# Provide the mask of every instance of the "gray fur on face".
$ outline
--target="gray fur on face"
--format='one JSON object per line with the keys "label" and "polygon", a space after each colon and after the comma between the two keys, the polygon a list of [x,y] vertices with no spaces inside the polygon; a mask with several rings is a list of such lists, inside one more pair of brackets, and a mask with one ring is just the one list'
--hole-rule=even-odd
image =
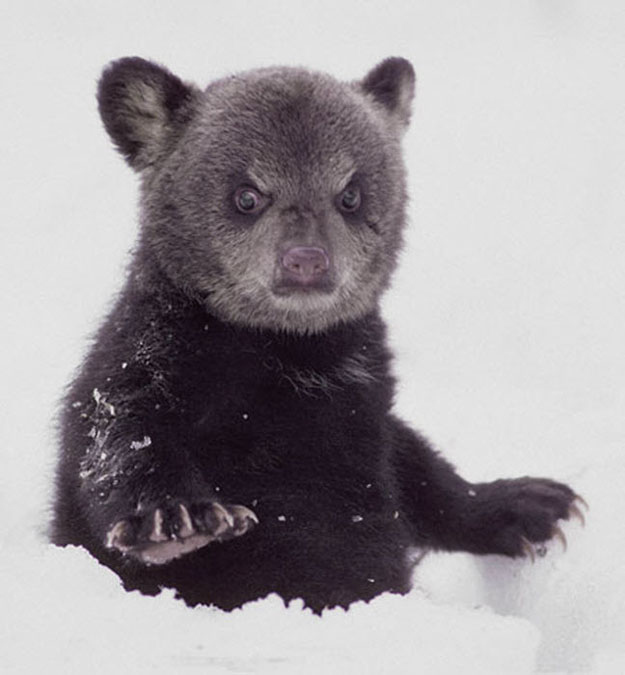
{"label": "gray fur on face", "polygon": [[[165,109],[158,106],[165,96],[147,94],[153,80],[128,83],[124,119],[133,119],[134,134],[149,141],[149,150],[141,145],[130,163],[142,170],[142,246],[152,254],[172,281],[224,320],[242,325],[303,333],[321,331],[340,322],[357,319],[373,309],[394,268],[405,217],[405,174],[398,142],[408,121],[415,80],[411,66],[403,59],[388,59],[370,72],[362,82],[341,83],[327,75],[286,67],[255,70],[212,83],[202,94],[189,86],[187,98],[179,97]],[[327,252],[330,264],[323,289],[281,288],[282,257],[291,247],[318,247]],[[234,192],[241,185],[254,187],[268,200],[260,215],[241,214],[235,207]],[[359,186],[363,203],[355,214],[344,214],[337,206],[337,197],[351,183]],[[138,92],[144,106],[157,106],[154,114],[133,118]],[[189,120],[178,122],[176,102],[182,98]],[[159,147],[159,135],[168,146],[164,154]],[[125,146],[112,135],[123,152]]]}

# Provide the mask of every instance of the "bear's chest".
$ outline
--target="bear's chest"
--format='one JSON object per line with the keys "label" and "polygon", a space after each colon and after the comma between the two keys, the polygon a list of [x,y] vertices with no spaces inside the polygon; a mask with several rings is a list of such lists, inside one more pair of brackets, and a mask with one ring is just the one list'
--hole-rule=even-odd
{"label": "bear's chest", "polygon": [[226,340],[224,336],[210,334],[210,349],[201,349],[180,374],[178,392],[182,412],[176,422],[190,457],[205,483],[213,487],[224,499],[246,504],[278,524],[317,518],[315,512],[339,513],[348,524],[362,522],[366,515],[387,510],[392,517],[395,492],[391,479],[386,422],[391,398],[392,383],[379,363],[384,360],[371,349],[365,353],[360,342],[334,351],[307,344],[289,348],[251,339]]}

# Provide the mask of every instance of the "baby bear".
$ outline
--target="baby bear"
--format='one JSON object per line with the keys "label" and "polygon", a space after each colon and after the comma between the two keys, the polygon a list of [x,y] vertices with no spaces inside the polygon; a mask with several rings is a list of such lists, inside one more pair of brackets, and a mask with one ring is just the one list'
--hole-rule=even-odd
{"label": "baby bear", "polygon": [[299,67],[262,68],[216,80],[203,90],[152,62],[134,57],[111,62],[99,81],[98,102],[103,123],[114,144],[140,178],[140,231],[125,283],[63,403],[52,534],[56,545],[81,545],[120,576],[126,589],[154,595],[169,586],[191,606],[200,603],[230,609],[275,592],[287,601],[300,597],[313,611],[409,590],[415,550],[431,549],[514,556],[533,555],[536,546],[561,533],[557,521],[580,514],[578,497],[568,486],[548,479],[528,477],[475,484],[465,480],[415,431],[393,413],[394,384],[379,302],[396,264],[406,217],[407,191],[400,142],[408,124],[415,87],[414,68],[403,58],[387,58],[358,81],[344,82]]}

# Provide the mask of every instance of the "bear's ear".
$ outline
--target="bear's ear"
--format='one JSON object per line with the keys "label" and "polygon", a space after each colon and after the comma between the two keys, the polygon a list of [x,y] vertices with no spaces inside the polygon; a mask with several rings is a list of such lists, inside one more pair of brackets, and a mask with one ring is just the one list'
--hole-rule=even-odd
{"label": "bear's ear", "polygon": [[413,67],[408,60],[398,57],[391,57],[386,59],[373,68],[360,83],[363,91],[373,97],[375,101],[383,106],[400,125],[406,127],[410,120],[412,100],[414,96],[416,79]]}
{"label": "bear's ear", "polygon": [[139,171],[153,164],[172,147],[181,131],[192,116],[200,91],[194,87],[185,83],[166,69],[149,61],[136,57],[128,57],[112,62],[104,71],[99,82],[97,95],[100,114],[107,132],[121,153],[135,170]]}

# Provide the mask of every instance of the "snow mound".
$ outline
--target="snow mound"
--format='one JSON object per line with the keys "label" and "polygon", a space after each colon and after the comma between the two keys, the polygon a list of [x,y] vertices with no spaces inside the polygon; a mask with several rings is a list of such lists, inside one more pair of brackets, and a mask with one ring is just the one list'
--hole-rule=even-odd
{"label": "snow mound", "polygon": [[[388,595],[352,606],[348,612],[341,609],[326,611],[321,619],[295,601],[287,608],[276,594],[229,613],[209,607],[188,608],[167,591],[155,598],[124,592],[114,574],[94,561],[83,549],[71,547],[62,550],[35,540],[21,550],[14,548],[1,560],[0,577],[9,581],[0,589],[1,606],[13,609],[3,627],[0,642],[5,646],[0,662],[10,673],[40,673],[43,666],[62,669],[66,673],[170,673],[191,670],[231,673],[392,673],[462,671],[469,664],[481,672],[532,672],[540,633],[526,619],[497,616],[488,610],[437,605],[417,590],[406,597]],[[453,649],[444,648],[452,638]]]}

